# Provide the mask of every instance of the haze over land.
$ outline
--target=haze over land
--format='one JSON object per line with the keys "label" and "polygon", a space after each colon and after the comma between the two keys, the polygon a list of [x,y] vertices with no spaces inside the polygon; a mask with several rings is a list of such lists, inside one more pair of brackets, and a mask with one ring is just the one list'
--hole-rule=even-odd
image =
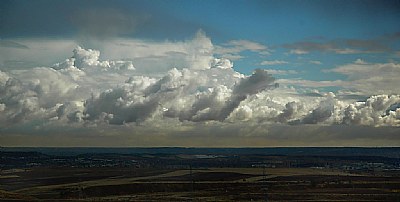
{"label": "haze over land", "polygon": [[400,5],[398,1],[333,1],[329,2],[305,1],[254,1],[250,2],[212,1],[97,1],[95,5],[90,1],[33,1],[4,1],[0,8],[0,146],[203,146],[226,147],[261,146],[400,146],[400,32],[398,24],[400,17]]}

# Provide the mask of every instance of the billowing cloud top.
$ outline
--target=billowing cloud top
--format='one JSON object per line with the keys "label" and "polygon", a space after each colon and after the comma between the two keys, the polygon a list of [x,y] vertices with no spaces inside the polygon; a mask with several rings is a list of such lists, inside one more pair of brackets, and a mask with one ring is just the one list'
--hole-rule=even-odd
{"label": "billowing cloud top", "polygon": [[[307,124],[329,125],[400,126],[400,95],[374,95],[365,100],[357,101],[344,98],[331,93],[300,94],[294,87],[279,86],[275,79],[267,70],[257,69],[250,75],[241,74],[233,69],[233,64],[230,60],[222,58],[214,58],[212,41],[200,32],[191,42],[184,46],[186,63],[186,68],[171,68],[165,75],[155,76],[138,72],[134,66],[135,61],[119,60],[100,60],[100,51],[79,47],[75,48],[71,57],[50,67],[38,67],[30,69],[6,71],[0,71],[0,132],[18,131],[18,126],[38,128],[54,127],[58,125],[82,128],[89,127],[133,127],[143,125],[147,127],[158,127],[167,125],[178,130],[197,123],[208,124],[237,124],[247,123],[249,128],[259,124],[273,124],[294,126]],[[374,66],[359,61],[358,63],[337,68],[331,71],[345,74],[357,81],[366,77],[372,69],[380,68],[386,72],[397,71],[398,64],[380,65]]]}

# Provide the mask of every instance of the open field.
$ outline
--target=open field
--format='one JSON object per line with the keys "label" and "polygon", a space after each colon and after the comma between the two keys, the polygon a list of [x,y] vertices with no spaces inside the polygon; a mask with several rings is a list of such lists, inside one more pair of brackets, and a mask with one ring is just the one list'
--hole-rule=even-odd
{"label": "open field", "polygon": [[[2,198],[29,200],[70,200],[95,201],[117,200],[146,201],[150,200],[179,201],[191,200],[206,201],[228,201],[232,200],[247,201],[253,200],[262,202],[266,197],[271,201],[300,200],[315,201],[324,200],[347,201],[398,201],[400,196],[400,177],[393,177],[373,176],[358,174],[351,174],[339,171],[310,168],[267,168],[263,176],[264,168],[212,168],[206,169],[180,170],[122,169],[103,169],[95,168],[87,169],[77,168],[65,169],[35,168],[9,173],[2,176],[2,187],[10,190],[0,192]],[[6,175],[11,175],[15,177],[6,178]]]}
{"label": "open field", "polygon": [[0,190],[0,200],[27,201],[266,201],[400,201],[400,178],[399,159],[395,156],[390,158],[377,156],[336,156],[294,155],[234,154],[230,155],[164,154],[113,154],[55,155],[45,155],[41,153],[20,153],[1,153]]}

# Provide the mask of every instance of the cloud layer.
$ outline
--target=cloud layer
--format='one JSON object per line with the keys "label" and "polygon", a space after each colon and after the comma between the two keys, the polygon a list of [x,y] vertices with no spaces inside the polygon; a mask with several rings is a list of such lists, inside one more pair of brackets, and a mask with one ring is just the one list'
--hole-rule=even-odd
{"label": "cloud layer", "polygon": [[[317,98],[300,94],[285,87],[279,88],[273,77],[266,70],[256,69],[252,75],[248,76],[238,73],[232,69],[232,63],[226,59],[217,59],[210,56],[193,60],[191,67],[180,70],[174,68],[161,78],[156,78],[142,75],[138,76],[134,74],[135,70],[131,61],[99,61],[99,51],[77,47],[73,52],[73,56],[51,67],[40,67],[27,70],[21,70],[9,72],[1,72],[0,77],[1,91],[0,104],[2,125],[16,124],[33,120],[77,122],[84,124],[96,123],[113,124],[138,123],[156,119],[174,119],[192,122],[216,121],[225,122],[248,121],[295,124],[351,124],[381,126],[398,126],[400,119],[400,97],[396,95],[379,95],[373,96],[364,101],[351,103],[345,100],[337,99],[332,92]],[[353,76],[353,72],[357,72],[357,77],[364,78],[362,73],[368,70],[365,63],[358,62],[356,68],[348,65],[332,70]],[[374,66],[394,71],[397,66],[393,65],[378,65]],[[204,58],[211,58],[208,62]]]}
{"label": "cloud layer", "polygon": [[310,41],[305,41],[297,42],[290,44],[286,44],[281,46],[290,50],[289,52],[293,54],[299,54],[297,55],[306,54],[316,51],[319,52],[332,52],[338,54],[349,54],[372,53],[380,53],[384,52],[388,53],[392,52],[397,49],[393,44],[399,41],[400,37],[399,33],[397,32],[392,34],[388,34],[378,37],[370,39],[338,39],[332,40]]}
{"label": "cloud layer", "polygon": [[[78,46],[72,52],[71,57],[49,67],[38,67],[30,69],[0,71],[0,132],[7,133],[33,128],[43,130],[56,126],[76,128],[107,128],[111,130],[131,128],[133,130],[140,130],[136,127],[144,126],[154,133],[161,133],[164,128],[180,133],[188,128],[192,131],[203,125],[203,132],[210,132],[211,128],[232,130],[232,124],[243,126],[239,133],[253,135],[268,134],[272,126],[286,126],[295,127],[303,125],[328,126],[364,126],[385,127],[400,126],[400,96],[395,92],[372,96],[365,100],[346,99],[333,93],[319,93],[303,94],[298,89],[277,84],[281,82],[291,83],[287,80],[275,80],[268,70],[257,69],[250,75],[245,75],[235,71],[230,60],[222,58],[215,58],[213,53],[214,47],[209,38],[200,31],[193,40],[184,43],[177,42],[183,54],[179,56],[183,59],[185,67],[169,69],[164,75],[145,74],[132,60],[102,60],[99,50],[87,49]],[[368,81],[375,78],[368,75],[378,75],[393,81],[398,69],[398,64],[393,63],[381,64],[372,64],[359,60],[353,63],[335,68],[331,72],[343,74],[349,77],[347,84],[351,83],[359,90],[371,90],[369,86],[361,86],[364,80]],[[242,41],[234,41],[232,45],[246,45],[258,51],[266,48]],[[385,89],[383,80],[373,84],[378,88]],[[396,89],[393,85],[386,90]]]}

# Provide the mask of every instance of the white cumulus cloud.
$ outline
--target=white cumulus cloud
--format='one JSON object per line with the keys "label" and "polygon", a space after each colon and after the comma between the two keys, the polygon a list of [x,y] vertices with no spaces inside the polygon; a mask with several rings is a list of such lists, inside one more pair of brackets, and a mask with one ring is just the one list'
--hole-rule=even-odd
{"label": "white cumulus cloud", "polygon": [[[203,32],[199,32],[193,39],[182,42],[147,43],[135,41],[128,42],[129,52],[124,56],[108,58],[101,55],[99,50],[87,49],[77,46],[59,62],[47,67],[40,67],[0,71],[0,128],[18,128],[19,123],[26,127],[39,125],[44,128],[49,124],[73,125],[75,127],[134,127],[138,125],[152,126],[157,129],[169,126],[179,131],[183,131],[206,125],[222,128],[232,123],[257,128],[252,131],[247,127],[239,129],[248,134],[268,132],[266,128],[259,128],[258,124],[299,125],[355,125],[378,126],[400,126],[400,100],[398,86],[399,65],[395,63],[376,64],[358,60],[353,63],[338,67],[330,71],[349,76],[349,81],[313,81],[289,79],[276,80],[271,74],[294,73],[290,71],[257,69],[250,75],[244,75],[234,70],[232,61],[225,58],[215,58],[213,53],[214,47],[210,40]],[[330,93],[319,93],[304,94],[295,88],[285,87],[290,84],[309,86],[348,86],[360,91],[385,92],[379,95],[371,95],[368,99],[355,101]],[[177,59],[183,66],[176,67],[171,63],[162,71],[155,75],[153,71],[148,72],[135,61],[157,57],[161,58],[157,62]],[[262,45],[245,41],[231,41],[231,45],[259,51],[267,49]],[[265,64],[285,64],[285,61],[264,61]],[[130,55],[135,59],[131,60],[123,58]],[[374,81],[370,86],[364,83]],[[285,84],[280,86],[276,83]]]}

